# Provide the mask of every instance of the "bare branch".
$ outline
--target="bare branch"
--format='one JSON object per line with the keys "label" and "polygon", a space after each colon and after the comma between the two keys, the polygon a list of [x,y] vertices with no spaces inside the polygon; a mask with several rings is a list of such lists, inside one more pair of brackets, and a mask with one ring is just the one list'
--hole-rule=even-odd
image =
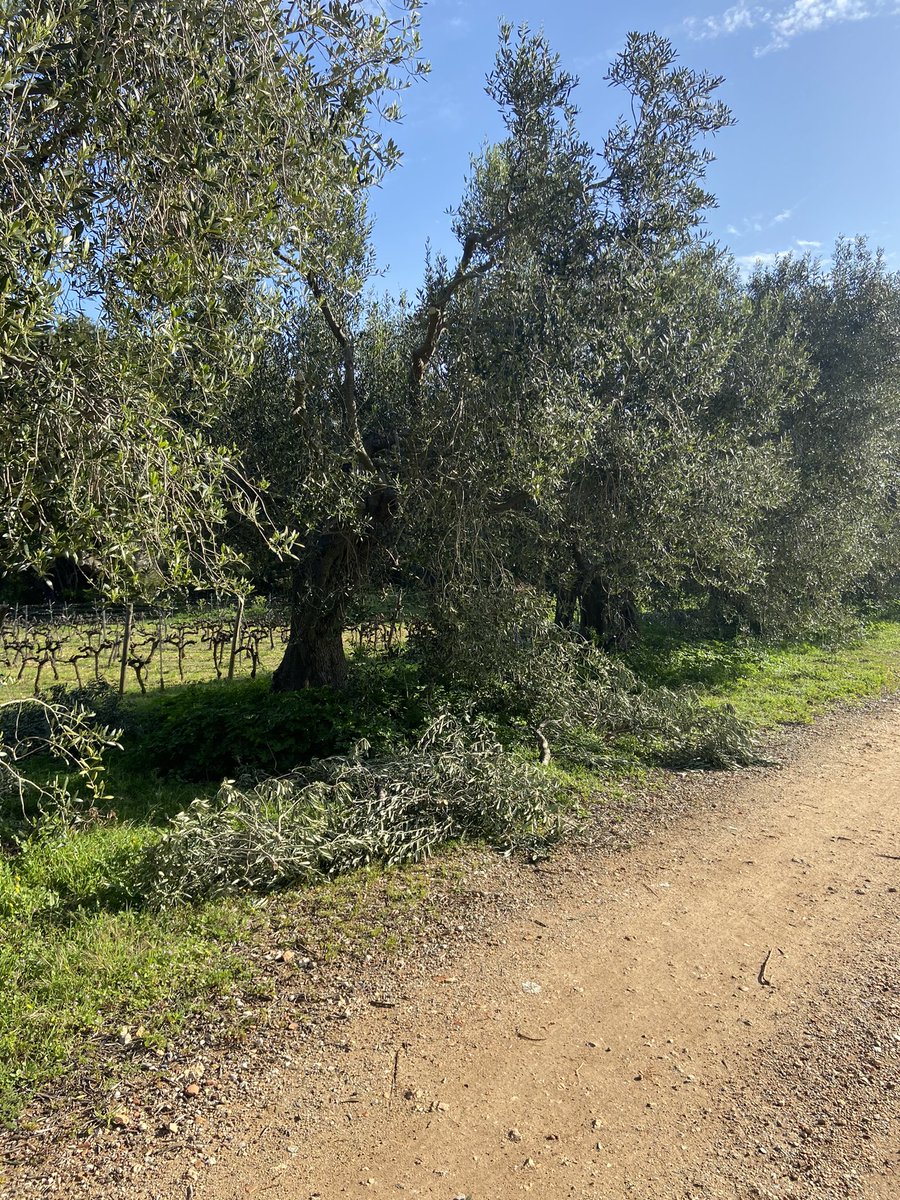
{"label": "bare branch", "polygon": [[485,230],[473,230],[467,235],[463,245],[463,251],[454,273],[448,281],[438,290],[429,307],[424,336],[413,352],[410,370],[410,379],[414,392],[418,391],[445,326],[446,311],[457,292],[469,282],[488,273],[496,263],[496,258],[492,257],[472,268],[472,260],[479,249],[487,250],[504,234],[512,214],[510,196],[506,206],[506,220],[499,222]]}
{"label": "bare branch", "polygon": [[379,473],[365,447],[359,426],[358,415],[354,341],[338,320],[315,275],[310,271],[305,278],[325,322],[341,349],[342,361],[342,381],[340,390],[343,414],[344,432],[361,464],[375,475]]}
{"label": "bare branch", "polygon": [[342,349],[346,350],[351,340],[337,319],[314,274],[310,272],[304,277],[330,330]]}

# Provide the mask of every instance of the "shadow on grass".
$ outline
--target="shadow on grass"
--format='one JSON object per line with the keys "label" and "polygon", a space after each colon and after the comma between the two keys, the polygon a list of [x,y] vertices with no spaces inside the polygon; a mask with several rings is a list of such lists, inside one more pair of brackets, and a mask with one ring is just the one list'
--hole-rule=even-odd
{"label": "shadow on grass", "polygon": [[273,693],[269,677],[228,682],[197,683],[136,699],[123,706],[125,758],[134,772],[142,770],[167,778],[201,782],[217,782],[249,772],[282,773],[317,758],[347,753],[354,743],[364,738],[374,749],[416,737],[428,719],[428,705],[414,665],[405,659],[373,656],[354,660],[347,687],[339,691],[322,686],[297,692]]}
{"label": "shadow on grass", "polygon": [[762,645],[713,637],[698,637],[696,631],[683,629],[661,621],[648,622],[642,642],[624,656],[624,661],[648,686],[675,689],[688,687],[701,691],[721,691],[761,670],[767,657]]}

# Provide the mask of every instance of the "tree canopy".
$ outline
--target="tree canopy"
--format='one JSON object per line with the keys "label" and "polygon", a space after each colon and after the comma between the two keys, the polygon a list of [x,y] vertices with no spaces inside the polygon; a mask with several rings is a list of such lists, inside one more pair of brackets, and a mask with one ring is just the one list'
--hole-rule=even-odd
{"label": "tree canopy", "polygon": [[[0,15],[0,375],[6,399],[3,406],[5,566],[45,568],[60,553],[91,559],[99,575],[125,589],[205,578],[228,561],[217,535],[228,508],[259,505],[228,447],[214,445],[203,434],[236,380],[248,371],[260,335],[274,327],[279,293],[306,269],[330,273],[329,241],[339,237],[348,197],[362,191],[398,160],[383,123],[396,116],[395,93],[419,69],[415,2],[390,21],[359,4],[217,0],[139,6],[107,0],[27,4],[4,0]],[[65,321],[66,309],[91,313],[96,328]]]}

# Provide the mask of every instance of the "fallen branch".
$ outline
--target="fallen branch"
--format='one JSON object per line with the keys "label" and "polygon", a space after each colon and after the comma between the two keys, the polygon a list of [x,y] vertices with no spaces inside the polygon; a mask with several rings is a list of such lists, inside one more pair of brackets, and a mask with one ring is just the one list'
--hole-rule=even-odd
{"label": "fallen branch", "polygon": [[549,742],[544,733],[542,726],[538,726],[535,730],[535,735],[540,753],[540,760],[542,765],[546,766],[550,764],[552,756],[551,748]]}
{"label": "fallen branch", "polygon": [[766,979],[765,971],[772,954],[772,949],[769,949],[764,958],[759,970],[757,978],[760,985],[767,986],[773,986],[770,980]]}

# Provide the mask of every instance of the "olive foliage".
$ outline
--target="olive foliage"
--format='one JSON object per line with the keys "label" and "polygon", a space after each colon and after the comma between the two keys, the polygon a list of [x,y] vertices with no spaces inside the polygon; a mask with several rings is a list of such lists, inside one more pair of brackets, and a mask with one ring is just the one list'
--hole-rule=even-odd
{"label": "olive foliage", "polygon": [[750,534],[767,553],[764,571],[747,594],[742,608],[756,626],[790,633],[837,618],[850,600],[890,596],[898,572],[898,487],[900,480],[900,278],[888,271],[883,255],[872,251],[863,239],[838,241],[828,266],[808,256],[789,258],[755,273],[747,289],[755,309],[774,300],[781,323],[798,341],[807,362],[806,386],[792,388],[775,433],[782,445],[789,485]]}
{"label": "olive foliage", "polygon": [[[45,570],[57,555],[72,555],[126,593],[203,579],[230,565],[219,534],[229,510],[259,519],[259,495],[241,475],[228,447],[214,444],[205,433],[235,379],[248,370],[259,334],[273,327],[278,293],[312,262],[320,264],[329,233],[339,232],[347,194],[363,189],[398,160],[379,117],[395,117],[394,94],[419,66],[415,2],[390,21],[359,3],[276,3],[271,0],[193,0],[134,6],[117,0],[64,0],[60,3],[3,0],[0,9],[0,363],[4,568]],[[65,309],[95,314],[95,328],[64,321]]]}
{"label": "olive foliage", "polygon": [[[722,80],[682,68],[670,43],[654,34],[632,35],[607,76],[627,112],[597,149],[581,134],[575,99],[577,84],[542,36],[505,27],[487,87],[502,116],[507,136],[475,157],[454,221],[458,258],[429,258],[416,300],[366,299],[365,282],[371,263],[363,196],[346,211],[343,238],[332,242],[333,275],[307,273],[307,293],[291,308],[229,416],[254,468],[274,481],[268,497],[304,545],[287,584],[293,598],[292,636],[276,687],[341,682],[346,673],[342,636],[349,607],[373,581],[397,583],[420,594],[433,636],[422,641],[451,674],[467,668],[452,652],[473,653],[465,622],[473,620],[484,637],[488,611],[516,614],[526,593],[555,595],[557,619],[613,650],[634,642],[642,609],[704,604],[717,620],[776,631],[827,619],[861,587],[888,587],[894,519],[896,280],[864,245],[839,245],[832,267],[791,258],[747,281],[704,230],[711,137],[732,123],[716,92]],[[831,583],[819,585],[826,560]]]}

